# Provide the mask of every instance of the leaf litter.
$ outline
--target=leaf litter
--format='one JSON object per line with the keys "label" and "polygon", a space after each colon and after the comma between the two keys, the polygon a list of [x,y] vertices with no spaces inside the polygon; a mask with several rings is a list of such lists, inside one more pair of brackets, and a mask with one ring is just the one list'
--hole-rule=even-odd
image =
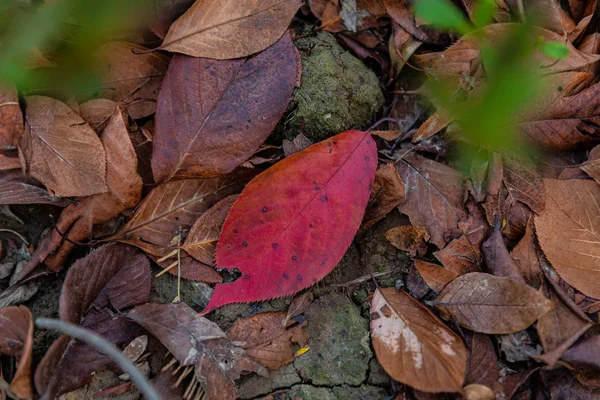
{"label": "leaf litter", "polygon": [[[52,316],[100,334],[130,357],[165,399],[303,398],[367,398],[454,399],[597,398],[600,342],[594,324],[598,319],[600,239],[600,132],[597,109],[600,49],[594,12],[596,1],[525,2],[522,9],[513,2],[463,1],[442,13],[455,24],[418,14],[423,7],[452,7],[448,2],[379,0],[241,1],[158,1],[142,32],[104,40],[89,60],[100,71],[102,87],[91,95],[65,98],[39,87],[32,91],[5,82],[0,89],[0,219],[0,235],[0,295],[9,305],[0,308],[0,397],[51,399],[95,383],[97,373],[108,370],[117,380],[96,390],[96,395],[126,396],[137,389],[106,354],[66,335],[45,337],[33,325],[39,316]],[[353,103],[356,92],[342,97],[324,87],[324,100],[299,98],[303,67],[326,69],[327,48],[308,64],[312,46],[295,47],[298,39],[310,41],[315,34],[335,36],[347,51],[343,57],[358,57],[379,76],[386,107],[371,111],[373,126],[341,126],[337,133],[314,145],[304,134],[304,121],[291,125],[300,102],[316,100],[312,107],[323,121],[332,117],[327,111],[329,101]],[[425,79],[452,82],[451,100],[469,107],[496,87],[495,52],[518,26],[530,26],[535,38],[527,62],[544,73],[530,77],[543,83],[541,96],[501,122],[529,152],[473,141],[463,118]],[[324,332],[351,317],[341,312],[326,322],[319,319],[313,299],[334,309],[343,289],[365,328],[356,351],[346,327],[333,332],[332,344],[344,348],[329,354]],[[340,353],[326,369],[310,370],[300,361],[314,357]],[[370,360],[358,381],[345,372],[357,353]],[[46,292],[34,292],[54,278],[54,303],[39,305]],[[52,225],[36,226],[34,211],[54,216]],[[159,292],[163,272],[172,289],[167,303]],[[523,16],[537,7],[544,19],[523,22]],[[19,251],[14,236],[32,240],[33,246]],[[519,93],[492,105],[501,112]]]}

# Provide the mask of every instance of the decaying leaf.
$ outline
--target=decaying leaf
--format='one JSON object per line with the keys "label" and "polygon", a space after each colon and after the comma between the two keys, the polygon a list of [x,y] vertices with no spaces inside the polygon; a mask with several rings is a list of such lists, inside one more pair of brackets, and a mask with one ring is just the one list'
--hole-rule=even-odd
{"label": "decaying leaf", "polygon": [[248,184],[234,205],[225,222],[217,248],[217,266],[221,268],[238,268],[243,275],[235,282],[217,285],[210,301],[203,313],[228,303],[258,301],[292,294],[312,285],[327,275],[339,262],[350,245],[362,220],[375,174],[377,159],[375,142],[369,133],[358,131],[346,131],[283,160],[259,175]]}
{"label": "decaying leaf", "polygon": [[417,226],[406,225],[404,226],[397,226],[385,232],[386,239],[395,247],[401,250],[408,252],[411,257],[420,256],[424,256],[427,251],[427,243],[430,237],[426,230],[424,228]]}
{"label": "decaying leaf", "polygon": [[268,136],[284,113],[294,88],[300,82],[301,66],[299,54],[292,41],[290,34],[286,33],[275,45],[252,58],[222,61],[177,55],[172,60],[158,100],[155,132],[153,138],[152,170],[156,182],[161,182],[174,178],[212,177],[230,172],[254,153]]}
{"label": "decaying leaf", "polygon": [[501,334],[517,332],[528,327],[540,317],[552,309],[553,304],[540,293],[525,284],[506,277],[498,277],[484,273],[474,272],[460,276],[447,285],[433,303],[444,318],[454,320],[463,326],[476,332],[492,334]]}
{"label": "decaying leaf", "polygon": [[[106,90],[100,91],[98,95],[124,104],[124,107],[132,118],[137,119],[151,115],[154,111],[156,106],[155,100],[157,99],[161,83],[169,65],[169,58],[164,54],[157,52],[146,54],[134,54],[131,49],[146,50],[140,46],[127,42],[113,41],[102,46],[93,54],[103,74],[103,85]],[[136,104],[127,104],[140,100]]]}
{"label": "decaying leaf", "polygon": [[286,318],[286,313],[282,312],[257,313],[250,317],[238,319],[233,324],[227,331],[227,337],[236,345],[241,347],[246,350],[249,355],[271,370],[276,370],[292,362],[294,357],[294,353],[291,347],[292,343],[296,343],[301,347],[305,346],[310,336],[302,329],[306,322],[289,327],[284,327],[284,322]]}
{"label": "decaying leaf", "polygon": [[447,327],[430,311],[423,305],[402,291],[398,292],[394,288],[376,289],[371,305],[371,333],[372,341],[378,360],[385,370],[393,379],[425,392],[460,392],[467,370],[467,350],[460,337]]}
{"label": "decaying leaf", "polygon": [[[150,266],[147,257],[134,247],[121,244],[109,244],[95,250],[87,256],[75,262],[66,276],[59,301],[59,314],[61,320],[82,326],[95,331],[117,346],[123,346],[141,334],[135,325],[120,315],[112,315],[107,310],[107,306],[119,311],[135,305],[147,302],[150,294],[151,280]],[[93,372],[110,362],[110,358],[87,345],[63,335],[53,343],[40,363],[35,374],[35,385],[42,397],[49,399],[77,388],[89,382]]]}
{"label": "decaying leaf", "polygon": [[233,2],[225,0],[198,0],[180,17],[172,24],[160,48],[167,51],[181,53],[195,57],[204,57],[223,60],[248,56],[263,50],[279,39],[288,27],[292,18],[302,3],[300,0],[269,0],[257,2],[252,0],[241,0]]}
{"label": "decaying leaf", "polygon": [[195,318],[196,312],[184,303],[168,304],[148,303],[135,308],[126,315],[142,326],[161,341],[179,362],[183,366],[194,365],[196,378],[201,384],[209,400],[222,399],[236,399],[239,395],[235,382],[240,376],[242,372],[256,372],[263,375],[267,374],[266,369],[252,358],[240,347],[235,346],[215,323],[204,318]]}
{"label": "decaying leaf", "polygon": [[401,179],[393,164],[388,163],[381,166],[377,169],[364,219],[362,229],[367,228],[383,218],[390,212],[399,205],[404,198],[405,194],[405,189]]}
{"label": "decaying leaf", "polygon": [[600,299],[600,270],[598,262],[600,255],[600,187],[596,182],[589,180],[545,180],[546,194],[546,208],[543,213],[535,217],[535,228],[540,245],[546,256],[561,277],[574,287],[589,296]]}
{"label": "decaying leaf", "polygon": [[403,181],[405,188],[405,201],[399,205],[399,210],[408,215],[413,226],[420,226],[425,227],[431,237],[431,241],[441,249],[458,233],[458,221],[467,216],[463,206],[464,188],[461,175],[456,171],[445,165],[414,154],[409,154],[400,160],[396,167]]}
{"label": "decaying leaf", "polygon": [[100,140],[96,134],[83,119],[64,103],[58,100],[42,96],[31,96],[26,98],[27,105],[25,130],[19,144],[19,154],[25,166],[25,172],[40,181],[56,196],[87,196],[107,191],[105,151]]}
{"label": "decaying leaf", "polygon": [[303,293],[296,296],[292,301],[289,307],[285,318],[282,324],[283,326],[287,326],[291,323],[290,320],[300,315],[305,312],[313,301],[313,295],[312,291],[307,291]]}
{"label": "decaying leaf", "polygon": [[31,378],[32,371],[31,369],[33,350],[33,338],[34,328],[32,315],[28,308],[24,306],[11,306],[0,308],[0,353],[19,358],[17,369],[11,382],[9,388],[20,399],[29,399],[33,397],[33,388]]}

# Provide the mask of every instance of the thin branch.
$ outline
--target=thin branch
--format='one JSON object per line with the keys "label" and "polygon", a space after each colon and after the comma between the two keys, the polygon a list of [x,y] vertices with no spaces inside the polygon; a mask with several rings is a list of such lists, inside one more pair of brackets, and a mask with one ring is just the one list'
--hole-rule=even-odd
{"label": "thin branch", "polygon": [[54,319],[38,318],[35,322],[38,327],[46,329],[55,330],[86,343],[112,359],[123,371],[128,374],[146,399],[151,400],[161,400],[159,395],[155,389],[137,367],[118,350],[115,346],[99,335],[90,330],[79,327],[69,323]]}

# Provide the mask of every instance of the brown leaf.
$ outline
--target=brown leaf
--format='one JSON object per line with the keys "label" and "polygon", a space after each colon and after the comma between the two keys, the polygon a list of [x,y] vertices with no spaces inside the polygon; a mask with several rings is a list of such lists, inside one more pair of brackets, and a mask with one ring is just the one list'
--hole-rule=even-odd
{"label": "brown leaf", "polygon": [[50,195],[47,190],[42,187],[34,179],[27,177],[20,171],[5,171],[0,173],[0,204],[50,204],[58,206],[65,206],[71,203],[69,199],[57,197]]}
{"label": "brown leaf", "polygon": [[463,206],[464,188],[461,175],[453,169],[445,165],[422,157],[415,154],[409,154],[400,160],[396,167],[404,183],[406,196],[405,201],[399,206],[399,210],[408,215],[412,225],[425,227],[431,237],[431,241],[441,249],[457,234],[459,220],[467,216]]}
{"label": "brown leaf", "polygon": [[313,300],[313,295],[312,291],[307,291],[303,293],[298,295],[294,298],[289,306],[287,311],[286,316],[282,324],[284,326],[288,326],[291,319],[296,317],[304,313],[309,307]]}
{"label": "brown leaf", "polygon": [[20,140],[19,154],[25,166],[25,172],[40,181],[56,196],[84,196],[106,192],[108,188],[105,175],[106,169],[105,153],[100,140],[96,134],[83,119],[69,108],[66,104],[52,98],[41,96],[31,96],[26,98],[26,117],[27,121],[24,133]]}
{"label": "brown leaf", "polygon": [[0,87],[0,170],[15,169],[21,167],[16,150],[11,153],[1,150],[5,147],[12,147],[16,149],[19,139],[23,131],[23,116],[19,105],[17,92],[15,88],[4,85],[3,87]]}
{"label": "brown leaf", "polygon": [[91,128],[98,132],[103,130],[109,120],[113,115],[117,109],[117,105],[115,101],[102,98],[90,100],[79,105],[79,115],[89,124]]}
{"label": "brown leaf", "polygon": [[382,165],[377,169],[374,182],[372,186],[368,205],[365,214],[362,227],[364,229],[372,225],[383,218],[396,207],[401,203],[405,195],[405,188],[401,178],[392,163],[388,163]]}
{"label": "brown leaf", "polygon": [[454,118],[448,113],[443,109],[439,109],[426,120],[418,129],[413,136],[412,141],[413,143],[417,143],[427,139],[433,136],[445,128],[452,122]]}
{"label": "brown leaf", "polygon": [[259,2],[248,0],[239,0],[234,2],[223,0],[197,0],[187,11],[172,24],[160,48],[167,51],[181,53],[195,57],[204,57],[222,60],[249,56],[265,49],[278,40],[286,30],[292,18],[303,2],[296,0],[267,0]]}
{"label": "brown leaf", "polygon": [[527,224],[525,234],[513,249],[510,255],[517,267],[521,276],[525,279],[526,283],[537,289],[541,286],[543,279],[543,274],[540,259],[541,253],[538,249],[534,232],[533,219],[530,219]]}
{"label": "brown leaf", "polygon": [[415,21],[415,17],[410,2],[403,0],[384,0],[383,3],[391,18],[395,21],[405,30],[420,41],[430,43],[447,46],[450,42],[450,38],[447,34],[418,23]]}
{"label": "brown leaf", "polygon": [[418,261],[419,260],[415,260],[415,263],[411,266],[407,277],[406,278],[406,287],[408,291],[411,296],[417,299],[421,299],[428,294],[431,290],[430,286],[426,282],[422,277],[419,272],[415,266]]}
{"label": "brown leaf", "polygon": [[395,247],[401,250],[408,252],[411,257],[424,256],[427,251],[427,241],[431,238],[424,228],[410,225],[404,225],[395,227],[385,232],[386,239]]}
{"label": "brown leaf", "polygon": [[142,101],[126,108],[130,116],[136,120],[153,114],[156,107],[154,100],[157,99],[161,83],[169,65],[169,58],[163,54],[156,52],[145,54],[133,54],[132,47],[144,51],[144,47],[126,42],[114,41],[104,45],[94,52],[94,57],[103,74],[103,87],[110,88],[99,92],[98,96],[127,104],[138,100]]}
{"label": "brown leaf", "polygon": [[580,166],[581,171],[582,170],[600,184],[600,144],[592,149],[589,153],[588,159],[585,163]]}
{"label": "brown leaf", "polygon": [[392,288],[376,289],[371,305],[371,335],[374,350],[381,365],[393,379],[425,392],[457,392],[461,390],[467,369],[467,350],[462,340],[423,305],[404,292],[399,292]]}
{"label": "brown leaf", "polygon": [[583,180],[545,180],[546,194],[546,208],[543,213],[535,217],[535,226],[538,239],[541,247],[549,261],[563,279],[571,285],[585,294],[595,298],[600,298],[600,271],[597,266],[600,255],[600,209],[597,202],[600,197],[600,188],[596,182]]}
{"label": "brown leaf", "polygon": [[595,335],[590,337],[571,347],[563,354],[561,359],[574,367],[573,373],[578,380],[586,387],[590,389],[596,390],[600,389],[600,383],[598,377],[598,373],[600,370],[600,363],[598,362],[600,355],[600,336]]}
{"label": "brown leaf", "polygon": [[232,206],[239,196],[231,195],[219,201],[197,219],[184,242],[182,249],[195,259],[207,265],[214,265],[216,246],[223,224]]}
{"label": "brown leaf", "polygon": [[498,277],[484,273],[475,272],[460,276],[447,285],[433,303],[444,318],[454,320],[463,326],[476,332],[492,334],[500,334],[517,332],[526,328],[541,316],[552,309],[552,302],[546,299],[543,295],[527,285],[506,277]]}
{"label": "brown leaf", "polygon": [[532,210],[537,213],[543,211],[545,201],[543,181],[535,165],[529,160],[511,158],[506,155],[503,159],[503,182],[508,192],[508,197],[512,203],[520,202],[528,206]]}
{"label": "brown leaf", "polygon": [[469,362],[466,383],[471,384],[475,383],[484,385],[493,390],[501,399],[503,394],[503,389],[499,382],[500,374],[497,358],[493,343],[488,336],[480,333],[474,333],[471,342],[471,356]]}
{"label": "brown leaf", "polygon": [[19,358],[18,366],[10,385],[10,390],[21,399],[29,399],[33,397],[33,389],[31,379],[31,369],[33,349],[33,338],[34,328],[32,315],[28,308],[24,306],[11,306],[0,308],[0,353]]}
{"label": "brown leaf", "polygon": [[490,273],[496,276],[509,277],[514,279],[519,282],[526,283],[525,279],[521,274],[520,270],[516,264],[510,256],[502,235],[500,222],[498,221],[492,233],[482,245],[482,251],[484,255],[486,265]]}
{"label": "brown leaf", "polygon": [[300,133],[296,135],[292,141],[285,139],[283,140],[282,147],[286,158],[293,154],[303,150],[307,148],[313,144],[304,134]]}
{"label": "brown leaf", "polygon": [[541,376],[551,400],[560,400],[564,399],[575,400],[600,400],[600,392],[590,390],[581,385],[573,375],[566,368],[558,368],[558,369],[547,371],[541,371]]}
{"label": "brown leaf", "polygon": [[282,312],[269,312],[252,315],[253,316],[236,320],[233,324],[227,331],[227,337],[236,345],[246,350],[249,355],[268,368],[272,370],[276,370],[292,362],[294,358],[294,353],[291,347],[292,343],[296,343],[302,347],[306,345],[310,336],[302,329],[306,322],[287,328],[283,325],[286,318],[286,313]]}
{"label": "brown leaf", "polygon": [[225,197],[239,191],[247,180],[252,176],[252,172],[242,171],[217,178],[180,180],[161,184],[150,192],[138,206],[133,216],[120,232],[115,235],[114,239],[126,243],[132,244],[142,249],[149,254],[162,257],[170,253],[171,249],[178,245],[178,238],[182,232],[189,230],[197,219],[214,204]]}
{"label": "brown leaf", "polygon": [[248,356],[245,350],[234,345],[226,336],[216,324],[202,317],[195,318],[195,311],[183,303],[167,304],[148,303],[137,307],[128,313],[128,317],[137,322],[159,339],[182,365],[195,365],[195,376],[205,390],[208,399],[236,399],[239,395],[235,382],[243,371],[256,372],[262,375],[266,375],[266,369]]}
{"label": "brown leaf", "polygon": [[166,259],[154,256],[150,256],[164,269],[168,269],[168,273],[175,276],[179,276],[185,279],[210,283],[222,283],[222,276],[217,272],[212,264],[208,265],[198,261],[182,250],[178,256],[176,251],[171,252],[172,256]]}
{"label": "brown leaf", "polygon": [[[136,326],[120,315],[114,316],[106,310],[108,306],[118,311],[148,301],[151,287],[151,274],[149,262],[146,256],[133,247],[120,244],[109,244],[92,251],[89,255],[75,262],[66,275],[59,301],[59,314],[61,320],[86,327],[95,331],[117,346],[125,345],[139,335]],[[43,398],[53,398],[57,395],[76,389],[88,382],[93,372],[110,362],[110,358],[81,342],[75,341],[64,335],[53,343],[37,368],[35,375],[36,388]]]}
{"label": "brown leaf", "polygon": [[156,183],[174,178],[212,177],[230,172],[254,153],[268,136],[284,113],[294,88],[299,82],[301,71],[300,58],[288,32],[274,45],[253,58],[222,61],[178,55],[173,58],[158,100],[156,120],[156,131],[153,137],[152,169]]}
{"label": "brown leaf", "polygon": [[107,124],[102,135],[102,143],[106,156],[106,181],[108,185],[108,192],[79,199],[78,203],[70,205],[63,210],[56,226],[42,241],[24,268],[20,278],[25,276],[35,268],[39,263],[44,262],[52,269],[56,271],[61,269],[65,259],[75,247],[74,243],[89,239],[94,225],[106,223],[116,217],[127,208],[133,208],[140,201],[142,186],[141,179],[137,173],[137,160],[125,126],[121,112],[117,107]]}
{"label": "brown leaf", "polygon": [[418,271],[420,275],[430,288],[437,293],[441,292],[446,285],[459,276],[457,272],[432,263],[418,260],[415,260],[415,267]]}

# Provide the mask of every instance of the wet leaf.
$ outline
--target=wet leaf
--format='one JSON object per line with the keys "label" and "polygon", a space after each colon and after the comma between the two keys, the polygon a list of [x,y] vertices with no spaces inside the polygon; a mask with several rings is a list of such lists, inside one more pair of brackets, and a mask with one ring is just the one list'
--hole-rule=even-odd
{"label": "wet leaf", "polygon": [[238,268],[243,274],[237,281],[216,286],[212,298],[203,313],[228,303],[258,301],[292,294],[310,286],[324,277],[337,265],[350,245],[362,220],[375,174],[377,159],[375,143],[369,133],[358,131],[346,131],[281,161],[258,176],[248,184],[234,205],[225,222],[217,248],[217,266],[221,268]]}
{"label": "wet leaf", "polygon": [[437,293],[441,292],[446,285],[459,276],[460,275],[456,272],[435,264],[419,260],[415,260],[415,267],[428,286]]}
{"label": "wet leaf", "polygon": [[195,376],[206,392],[208,399],[236,399],[239,395],[235,382],[240,376],[242,372],[256,372],[266,376],[266,369],[255,361],[251,359],[243,349],[234,345],[226,336],[216,324],[202,317],[195,318],[195,311],[184,303],[168,304],[148,303],[135,308],[126,315],[138,323],[159,339],[182,365],[195,365]]}
{"label": "wet leaf", "polygon": [[367,228],[383,218],[390,212],[399,205],[404,198],[405,194],[405,189],[401,179],[393,164],[389,163],[381,166],[377,169],[364,219],[362,229]]}
{"label": "wet leaf", "polygon": [[409,154],[400,160],[396,167],[403,181],[405,188],[405,201],[399,206],[399,210],[408,215],[412,225],[425,227],[431,237],[431,241],[441,249],[457,234],[459,220],[468,216],[463,208],[464,188],[462,178],[458,172],[445,165],[422,157],[415,154]]}
{"label": "wet leaf", "polygon": [[32,315],[28,308],[24,306],[11,306],[0,308],[0,353],[19,358],[18,366],[10,385],[10,390],[21,399],[28,399],[33,397],[33,390],[31,378],[32,371],[31,369],[33,350],[33,338],[34,328]]}
{"label": "wet leaf", "polygon": [[258,313],[250,317],[238,319],[233,324],[227,331],[227,337],[236,345],[241,347],[246,350],[249,355],[271,370],[276,370],[292,362],[294,358],[294,353],[292,350],[292,343],[296,343],[301,347],[305,346],[310,336],[302,329],[306,322],[289,327],[284,327],[284,322],[286,318],[286,313],[282,312]]}
{"label": "wet leaf", "polygon": [[467,370],[467,353],[465,345],[460,338],[423,305],[405,293],[391,288],[376,290],[371,305],[371,337],[378,360],[385,370],[393,379],[425,392],[460,392]]}
{"label": "wet leaf", "polygon": [[227,59],[245,57],[263,50],[271,45],[280,38],[287,28],[292,18],[303,2],[296,0],[268,0],[259,2],[248,0],[241,0],[234,2],[223,0],[198,0],[180,17],[172,24],[160,48],[167,51],[181,53],[195,57],[204,57],[216,59]]}
{"label": "wet leaf", "polygon": [[435,300],[434,305],[445,319],[451,319],[463,326],[476,332],[492,334],[501,334],[517,332],[528,327],[540,317],[552,309],[553,304],[540,293],[525,284],[506,277],[498,277],[485,273],[473,272],[459,277],[449,283]]}
{"label": "wet leaf", "polygon": [[300,58],[288,32],[274,45],[253,58],[222,61],[177,55],[172,60],[158,100],[156,120],[156,131],[153,137],[152,169],[156,183],[174,178],[211,177],[230,172],[254,153],[268,136],[284,113],[294,88],[299,82],[301,71]]}
{"label": "wet leaf", "polygon": [[[135,325],[119,315],[114,316],[107,310],[108,306],[118,311],[148,301],[151,287],[151,274],[149,262],[146,256],[133,247],[120,244],[109,244],[92,251],[88,256],[76,261],[67,273],[59,301],[59,314],[61,320],[86,327],[95,331],[117,346],[125,345],[140,334]],[[92,373],[110,362],[110,358],[87,345],[63,335],[52,344],[36,370],[35,377],[36,388],[43,398],[51,399],[58,395],[78,388],[89,382]]]}
{"label": "wet leaf", "polygon": [[40,181],[56,196],[84,196],[106,192],[108,188],[105,175],[106,167],[105,152],[101,142],[96,134],[83,119],[64,103],[48,97],[40,96],[31,96],[26,98],[26,121],[25,130],[19,145],[20,156],[25,166],[25,172]]}
{"label": "wet leaf", "polygon": [[100,91],[98,95],[118,102],[128,104],[140,99],[140,102],[124,107],[132,118],[137,119],[151,115],[155,111],[156,105],[155,100],[157,99],[161,83],[169,65],[169,58],[162,53],[156,52],[145,54],[133,54],[132,47],[144,51],[143,47],[129,42],[113,41],[102,46],[93,54],[103,74],[103,86],[107,90]]}
{"label": "wet leaf", "polygon": [[408,252],[411,257],[420,256],[424,256],[427,251],[427,242],[430,237],[426,230],[424,228],[416,226],[407,225],[405,226],[401,226],[395,227],[385,232],[386,239],[395,247],[401,250]]}
{"label": "wet leaf", "polygon": [[551,264],[562,278],[574,287],[589,296],[600,299],[600,271],[597,266],[600,255],[600,209],[597,202],[600,197],[600,188],[596,182],[583,180],[545,180],[546,194],[546,208],[543,213],[535,217],[535,224],[537,236],[541,247]]}

